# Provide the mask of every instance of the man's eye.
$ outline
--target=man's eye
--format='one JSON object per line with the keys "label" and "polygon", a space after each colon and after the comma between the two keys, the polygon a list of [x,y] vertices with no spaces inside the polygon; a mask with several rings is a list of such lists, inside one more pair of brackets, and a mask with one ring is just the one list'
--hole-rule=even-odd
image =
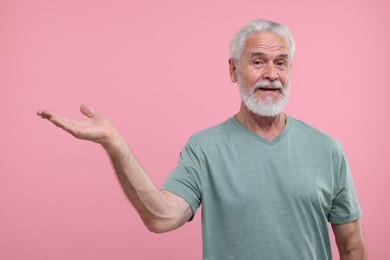
{"label": "man's eye", "polygon": [[277,67],[278,66],[282,66],[285,65],[285,62],[283,61],[280,61],[276,62]]}
{"label": "man's eye", "polygon": [[260,60],[256,60],[255,59],[254,64],[259,65],[265,64],[264,63],[264,62]]}

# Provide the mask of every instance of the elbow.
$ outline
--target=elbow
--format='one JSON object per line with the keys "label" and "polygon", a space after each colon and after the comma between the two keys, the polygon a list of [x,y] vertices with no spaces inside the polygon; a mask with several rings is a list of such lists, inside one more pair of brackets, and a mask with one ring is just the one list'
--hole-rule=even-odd
{"label": "elbow", "polygon": [[150,232],[157,234],[161,234],[166,232],[169,230],[166,230],[162,227],[160,225],[152,224],[145,224],[145,225]]}
{"label": "elbow", "polygon": [[147,229],[151,232],[156,234],[160,234],[168,232],[174,229],[169,225],[158,219],[153,219],[155,220],[149,220],[145,221],[144,219],[144,223]]}

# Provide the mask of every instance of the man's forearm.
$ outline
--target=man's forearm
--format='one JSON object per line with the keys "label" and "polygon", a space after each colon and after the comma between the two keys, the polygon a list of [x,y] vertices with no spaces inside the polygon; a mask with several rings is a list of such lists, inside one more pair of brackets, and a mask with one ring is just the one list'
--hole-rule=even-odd
{"label": "man's forearm", "polygon": [[[148,229],[154,232],[161,232],[176,228],[176,223],[169,223],[169,221],[175,222],[175,207],[167,194],[159,190],[143,169],[128,146],[123,138],[118,134],[109,145],[105,145],[104,147],[110,158],[119,181],[126,195],[137,211]],[[166,222],[169,227],[165,228],[161,228],[157,222]]]}

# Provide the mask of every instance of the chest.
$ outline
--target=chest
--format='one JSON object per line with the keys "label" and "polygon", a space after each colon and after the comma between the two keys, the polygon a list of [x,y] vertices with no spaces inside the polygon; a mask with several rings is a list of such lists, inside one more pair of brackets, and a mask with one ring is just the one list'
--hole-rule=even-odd
{"label": "chest", "polygon": [[306,151],[301,148],[299,152],[288,147],[284,149],[267,149],[260,147],[239,147],[225,151],[219,151],[209,156],[207,163],[207,173],[202,179],[203,193],[203,205],[209,203],[224,211],[239,210],[246,212],[255,209],[259,209],[267,211],[288,212],[292,210],[300,210],[306,208],[313,208],[326,214],[330,210],[334,187],[331,156],[325,151]]}

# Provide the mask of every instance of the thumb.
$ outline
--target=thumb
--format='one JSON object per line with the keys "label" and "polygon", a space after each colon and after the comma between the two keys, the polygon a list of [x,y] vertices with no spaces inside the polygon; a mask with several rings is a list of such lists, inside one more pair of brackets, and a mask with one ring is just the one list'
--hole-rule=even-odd
{"label": "thumb", "polygon": [[90,118],[94,117],[95,113],[93,109],[84,104],[83,103],[80,107],[80,111],[86,116]]}

